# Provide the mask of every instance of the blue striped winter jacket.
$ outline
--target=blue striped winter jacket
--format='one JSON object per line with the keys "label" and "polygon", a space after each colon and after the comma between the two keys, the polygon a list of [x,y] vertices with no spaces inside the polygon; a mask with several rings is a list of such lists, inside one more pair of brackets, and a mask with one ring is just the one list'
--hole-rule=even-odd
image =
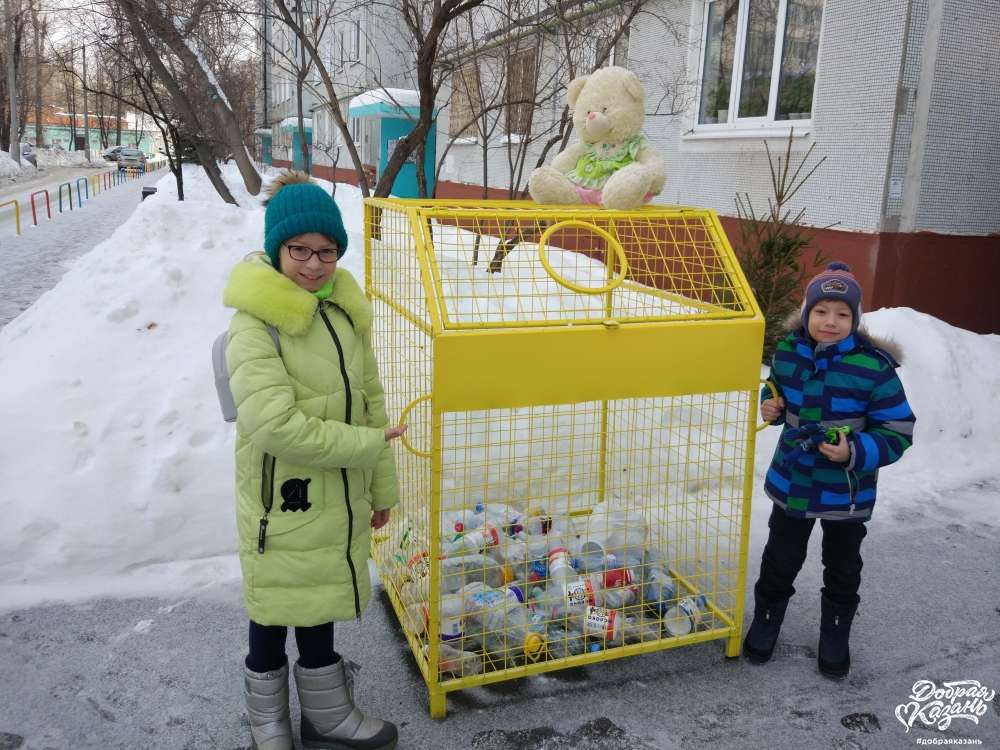
{"label": "blue striped winter jacket", "polygon": [[[815,347],[801,328],[778,343],[771,369],[771,379],[785,402],[784,427],[765,481],[765,493],[790,516],[862,522],[870,518],[876,498],[878,469],[897,461],[912,443],[915,418],[895,370],[899,363],[860,331],[839,342]],[[849,426],[852,431],[849,439],[850,457],[846,464],[832,462],[814,448],[792,461],[787,460],[798,445],[795,428],[817,423],[825,427]],[[771,397],[769,389],[762,390],[762,400]]]}

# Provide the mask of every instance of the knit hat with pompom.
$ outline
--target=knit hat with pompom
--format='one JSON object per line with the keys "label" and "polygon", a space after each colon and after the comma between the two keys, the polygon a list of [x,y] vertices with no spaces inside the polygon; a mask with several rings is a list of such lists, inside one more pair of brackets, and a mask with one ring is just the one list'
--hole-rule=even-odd
{"label": "knit hat with pompom", "polygon": [[275,268],[280,270],[280,245],[288,239],[306,233],[317,232],[336,242],[339,249],[338,258],[342,257],[348,246],[348,237],[337,205],[331,196],[305,173],[290,170],[277,177],[269,186],[269,197],[266,203],[264,249]]}
{"label": "knit hat with pompom", "polygon": [[801,312],[801,322],[804,329],[808,330],[809,315],[813,307],[822,300],[838,300],[847,304],[852,310],[852,333],[858,329],[861,313],[862,291],[848,264],[838,261],[830,263],[825,270],[813,277],[807,285]]}

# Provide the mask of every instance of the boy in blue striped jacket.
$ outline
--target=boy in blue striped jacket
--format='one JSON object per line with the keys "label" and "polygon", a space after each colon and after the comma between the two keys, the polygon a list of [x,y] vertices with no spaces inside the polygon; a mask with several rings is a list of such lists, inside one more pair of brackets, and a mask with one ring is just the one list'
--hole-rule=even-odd
{"label": "boy in blue striped jacket", "polygon": [[[862,561],[859,550],[876,498],[878,469],[897,461],[912,443],[915,419],[895,370],[899,366],[895,358],[859,329],[862,290],[846,264],[835,262],[808,283],[798,327],[777,346],[770,372],[775,394],[766,388],[760,410],[765,420],[785,425],[765,481],[765,491],[774,503],[769,522],[770,530],[754,592],[754,616],[742,649],[747,660],[762,664],[771,658],[795,579],[805,559],[809,537],[817,518],[823,528],[822,561],[824,565],[818,667],[825,676],[844,677],[850,670],[849,633],[858,604]],[[836,433],[834,443],[824,436],[832,428],[850,428]]]}

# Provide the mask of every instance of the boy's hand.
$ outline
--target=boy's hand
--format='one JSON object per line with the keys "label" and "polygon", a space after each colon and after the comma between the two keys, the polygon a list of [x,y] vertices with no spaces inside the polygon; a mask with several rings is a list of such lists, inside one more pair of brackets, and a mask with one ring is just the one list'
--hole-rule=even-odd
{"label": "boy's hand", "polygon": [[837,442],[834,444],[824,442],[819,444],[818,449],[825,457],[834,462],[841,463],[846,463],[850,457],[850,452],[849,445],[843,433],[838,431],[837,434]]}
{"label": "boy's hand", "polygon": [[391,509],[372,511],[371,527],[376,530],[380,529],[389,521]]}
{"label": "boy's hand", "polygon": [[404,425],[387,428],[384,433],[385,441],[389,442],[400,437],[407,430],[407,425]]}
{"label": "boy's hand", "polygon": [[767,422],[772,422],[780,417],[785,407],[785,402],[780,396],[776,399],[768,399],[762,402],[760,411],[763,419]]}

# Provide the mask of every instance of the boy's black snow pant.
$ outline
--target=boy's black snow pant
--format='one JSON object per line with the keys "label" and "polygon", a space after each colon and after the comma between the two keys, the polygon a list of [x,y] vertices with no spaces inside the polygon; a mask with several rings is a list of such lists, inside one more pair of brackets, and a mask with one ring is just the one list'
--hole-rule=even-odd
{"label": "boy's black snow pant", "polygon": [[[775,602],[788,599],[796,592],[793,583],[807,555],[808,541],[816,519],[809,519],[788,517],[783,508],[774,504],[769,521],[769,536],[763,553],[760,572],[755,591],[767,601]],[[823,520],[822,560],[824,568],[822,593],[835,604],[852,609],[857,607],[859,600],[860,575],[863,565],[860,550],[861,543],[868,532],[864,523]]]}
{"label": "boy's black snow pant", "polygon": [[[287,635],[287,626],[263,626],[251,620],[249,624],[249,653],[246,659],[246,667],[254,672],[262,673],[281,669],[286,662],[285,647]],[[316,626],[310,627],[295,627],[295,638],[299,653],[299,663],[303,668],[314,669],[329,666],[339,661],[340,657],[333,649],[334,627],[333,621]]]}

